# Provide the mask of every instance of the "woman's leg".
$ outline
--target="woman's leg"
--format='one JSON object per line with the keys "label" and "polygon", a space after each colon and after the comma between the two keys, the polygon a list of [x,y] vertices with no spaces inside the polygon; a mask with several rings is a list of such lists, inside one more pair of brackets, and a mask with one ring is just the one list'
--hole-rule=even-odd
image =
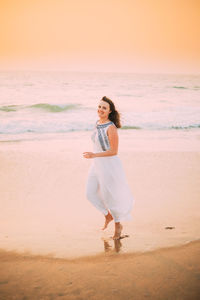
{"label": "woman's leg", "polygon": [[121,234],[123,227],[120,223],[121,222],[115,222],[115,232],[113,238],[115,240],[120,239],[121,235]]}
{"label": "woman's leg", "polygon": [[107,215],[105,215],[105,223],[103,228],[102,229],[102,230],[106,229],[110,221],[111,222],[113,219],[113,217],[109,211]]}

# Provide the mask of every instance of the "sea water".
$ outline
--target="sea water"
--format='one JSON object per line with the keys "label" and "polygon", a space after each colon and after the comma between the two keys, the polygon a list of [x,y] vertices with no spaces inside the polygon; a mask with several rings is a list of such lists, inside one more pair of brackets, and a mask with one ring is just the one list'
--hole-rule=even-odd
{"label": "sea water", "polygon": [[200,75],[166,74],[145,74],[123,73],[94,73],[55,71],[2,71],[0,74],[0,141],[40,140],[42,139],[55,138],[59,135],[74,131],[85,131],[92,130],[97,119],[97,108],[99,100],[104,96],[111,98],[121,114],[122,130],[130,129],[134,131],[163,132],[172,136],[178,132],[181,134],[184,132],[188,139],[195,136],[199,140],[200,124]]}

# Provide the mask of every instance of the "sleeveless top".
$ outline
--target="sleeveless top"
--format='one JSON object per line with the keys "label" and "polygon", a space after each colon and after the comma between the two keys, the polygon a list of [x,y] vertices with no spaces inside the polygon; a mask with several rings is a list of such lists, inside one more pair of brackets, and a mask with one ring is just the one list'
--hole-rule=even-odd
{"label": "sleeveless top", "polygon": [[107,133],[107,130],[110,125],[116,125],[111,121],[110,121],[104,124],[97,124],[98,121],[96,121],[96,124],[95,129],[91,137],[92,140],[95,144],[95,139],[96,133],[98,136],[98,140],[100,144],[103,151],[109,150],[110,149],[110,145]]}

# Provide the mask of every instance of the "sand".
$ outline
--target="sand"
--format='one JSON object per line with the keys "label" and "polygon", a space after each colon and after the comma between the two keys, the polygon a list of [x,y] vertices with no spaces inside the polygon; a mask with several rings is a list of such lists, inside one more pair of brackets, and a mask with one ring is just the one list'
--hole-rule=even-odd
{"label": "sand", "polygon": [[0,144],[0,250],[0,299],[123,299],[181,299],[197,299],[200,276],[199,260],[200,246],[200,159],[199,142],[189,143],[182,139],[147,136],[139,136],[137,132],[121,132],[119,155],[122,161],[135,201],[131,222],[124,222],[124,234],[129,236],[115,243],[112,239],[114,224],[110,224],[105,233],[100,230],[104,222],[103,216],[87,200],[85,194],[85,185],[87,174],[91,161],[82,158],[82,152],[92,150],[92,145],[88,144],[90,132],[70,133],[57,140],[9,142]]}
{"label": "sand", "polygon": [[[109,228],[103,233],[100,229],[104,222],[102,214],[93,207],[85,197],[85,187],[87,174],[91,161],[83,158],[82,152],[92,150],[92,145],[88,144],[91,132],[68,134],[66,139],[9,143],[1,143],[0,160],[0,227],[0,248],[35,254],[50,254],[55,257],[66,258],[73,258],[88,255],[94,255],[104,252],[105,247],[116,247],[111,239],[115,224],[110,224]],[[138,147],[140,142],[133,133],[122,132],[120,138],[120,148],[119,155],[122,161],[131,190],[135,199],[131,222],[124,222],[124,233],[129,236],[121,241],[120,252],[148,251],[159,248],[184,244],[194,240],[200,239],[199,221],[200,217],[200,162],[200,152],[189,149],[176,150],[179,143],[172,142],[164,145],[162,139],[144,138],[146,143],[139,152]],[[154,147],[156,140],[157,144],[156,150]],[[164,229],[172,226],[171,230]],[[155,141],[150,143],[151,139]]]}
{"label": "sand", "polygon": [[65,299],[69,300],[86,299],[98,300],[103,299],[112,299],[141,300],[145,299],[160,300],[198,300],[200,292],[200,269],[199,265],[200,257],[200,241],[192,242],[187,245],[144,253],[101,255],[94,257],[88,257],[71,260],[38,256],[31,256],[21,255],[10,252],[0,251],[0,300],[19,299]]}

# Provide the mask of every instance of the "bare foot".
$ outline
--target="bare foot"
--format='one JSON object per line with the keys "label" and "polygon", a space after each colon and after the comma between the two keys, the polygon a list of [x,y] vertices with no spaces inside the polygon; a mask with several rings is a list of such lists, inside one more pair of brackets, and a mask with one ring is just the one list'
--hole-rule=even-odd
{"label": "bare foot", "polygon": [[115,232],[113,238],[115,240],[116,240],[120,239],[121,235],[121,234],[123,227],[120,223],[115,223]]}
{"label": "bare foot", "polygon": [[107,215],[105,215],[105,223],[103,228],[102,229],[102,230],[106,229],[109,223],[110,222],[114,219],[113,218],[111,214],[110,213],[109,211]]}

